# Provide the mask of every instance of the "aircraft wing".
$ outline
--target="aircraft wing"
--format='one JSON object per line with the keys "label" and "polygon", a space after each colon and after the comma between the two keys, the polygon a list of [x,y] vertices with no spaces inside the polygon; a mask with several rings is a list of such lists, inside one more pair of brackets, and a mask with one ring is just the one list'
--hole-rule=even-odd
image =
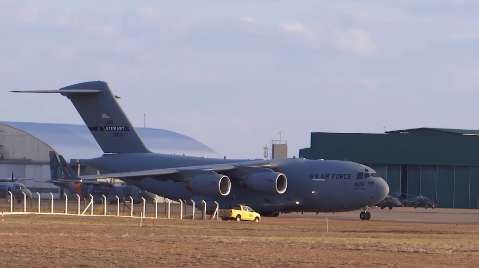
{"label": "aircraft wing", "polygon": [[208,165],[190,166],[174,168],[157,169],[149,170],[134,171],[113,173],[108,173],[91,175],[81,176],[81,181],[86,181],[109,178],[128,179],[132,179],[144,177],[150,177],[158,179],[162,179],[162,177],[168,175],[172,175],[184,173],[193,173],[205,171],[212,171],[216,172],[229,171],[237,169],[243,167],[272,167],[271,160],[250,160],[248,161],[243,161],[234,163],[214,164]]}
{"label": "aircraft wing", "polygon": [[113,184],[111,182],[103,181],[99,181],[95,179],[90,179],[86,180],[70,178],[63,179],[61,178],[56,178],[58,179],[54,179],[47,181],[56,184],[60,184],[60,185],[64,184],[75,183],[79,183],[93,185],[93,184],[96,185]]}

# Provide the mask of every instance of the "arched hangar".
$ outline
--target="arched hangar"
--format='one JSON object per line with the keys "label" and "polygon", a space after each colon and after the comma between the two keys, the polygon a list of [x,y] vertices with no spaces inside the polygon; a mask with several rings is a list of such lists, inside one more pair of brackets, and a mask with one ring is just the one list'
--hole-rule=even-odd
{"label": "arched hangar", "polygon": [[[100,156],[102,152],[87,128],[83,125],[46,123],[14,122],[0,122],[0,178],[10,178],[13,174],[15,178],[25,178],[34,180],[26,180],[25,184],[34,191],[43,192],[57,190],[53,184],[46,182],[51,179],[49,163],[49,151],[54,151],[68,159],[90,158]],[[218,156],[211,148],[192,138],[175,132],[161,129],[145,128],[136,128],[137,132],[147,146],[151,151],[161,153],[184,154],[200,156]]]}

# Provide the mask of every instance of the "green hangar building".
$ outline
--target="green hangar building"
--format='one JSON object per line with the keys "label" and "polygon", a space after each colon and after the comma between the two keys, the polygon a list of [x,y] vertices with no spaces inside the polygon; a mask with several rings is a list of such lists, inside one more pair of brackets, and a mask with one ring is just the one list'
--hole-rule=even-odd
{"label": "green hangar building", "polygon": [[437,201],[439,207],[452,208],[479,208],[479,130],[448,129],[436,128],[415,128],[376,134],[354,133],[337,133],[315,132],[311,133],[311,148],[300,149],[299,157],[309,159],[332,159],[353,161],[367,165],[375,169],[378,174],[387,180],[391,194],[423,195]]}

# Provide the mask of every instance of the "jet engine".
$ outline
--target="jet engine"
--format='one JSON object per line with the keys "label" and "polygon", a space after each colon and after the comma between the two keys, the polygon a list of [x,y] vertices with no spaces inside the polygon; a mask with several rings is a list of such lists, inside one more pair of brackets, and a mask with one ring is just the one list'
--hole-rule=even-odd
{"label": "jet engine", "polygon": [[220,174],[214,173],[207,173],[205,174],[201,174],[193,175],[190,179],[189,183],[189,187],[191,191],[199,194],[210,195],[216,195],[225,196],[229,195],[231,188],[231,182],[228,176]]}
{"label": "jet engine", "polygon": [[287,186],[287,177],[282,173],[277,172],[267,169],[263,169],[265,170],[255,171],[248,174],[242,178],[242,183],[251,189],[259,192],[272,193],[282,194],[286,192]]}

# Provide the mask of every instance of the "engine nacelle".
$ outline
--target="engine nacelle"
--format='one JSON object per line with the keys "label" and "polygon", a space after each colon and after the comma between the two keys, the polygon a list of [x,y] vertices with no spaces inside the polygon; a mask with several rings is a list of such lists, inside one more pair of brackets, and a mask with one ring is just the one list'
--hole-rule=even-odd
{"label": "engine nacelle", "polygon": [[282,173],[277,172],[270,170],[263,170],[259,171],[253,172],[243,177],[242,181],[244,185],[251,189],[259,192],[272,193],[282,194],[286,192],[287,188],[287,177]]}
{"label": "engine nacelle", "polygon": [[226,196],[230,194],[231,188],[231,182],[228,176],[220,174],[214,173],[209,173],[205,174],[200,174],[192,176],[189,183],[189,186],[194,193],[202,194],[207,195],[215,195]]}

